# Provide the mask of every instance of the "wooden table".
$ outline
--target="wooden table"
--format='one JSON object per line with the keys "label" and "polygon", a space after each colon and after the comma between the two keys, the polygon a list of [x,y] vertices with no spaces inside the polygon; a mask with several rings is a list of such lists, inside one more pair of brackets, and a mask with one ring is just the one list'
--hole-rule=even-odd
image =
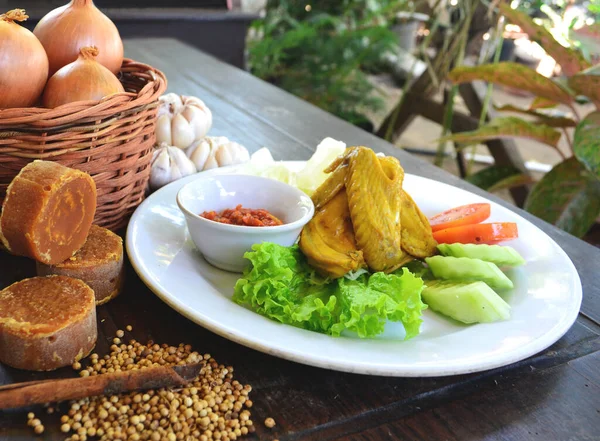
{"label": "wooden table", "polygon": [[[502,368],[476,374],[436,378],[389,378],[347,374],[310,367],[271,357],[228,341],[209,332],[187,320],[163,303],[142,284],[130,267],[125,292],[119,298],[98,309],[100,336],[96,351],[107,353],[109,338],[129,324],[133,325],[132,338],[173,344],[190,343],[199,351],[211,353],[219,362],[234,366],[237,378],[252,385],[253,417],[258,430],[251,439],[290,441],[301,440],[599,440],[600,433],[600,251],[520,210],[510,207],[545,231],[563,247],[577,267],[583,283],[584,301],[577,321],[564,337],[549,349],[527,360]],[[505,206],[504,202],[398,149],[391,145],[241,71],[173,40],[135,40],[126,42],[126,55],[163,69],[169,79],[169,91],[200,96],[212,109],[214,117],[213,135],[225,135],[244,144],[252,151],[267,145],[278,159],[303,160],[309,157],[319,141],[328,135],[351,144],[365,145],[399,158],[407,172],[425,176],[481,194]],[[0,441],[33,439],[31,429],[26,426],[26,410],[0,413]],[[34,265],[29,260],[0,255],[0,287],[34,274]],[[0,367],[0,384],[44,378],[73,376],[70,368],[51,373],[31,373]],[[38,411],[47,427],[42,439],[62,440],[57,418]],[[276,420],[277,426],[271,431],[261,423],[269,415]]]}

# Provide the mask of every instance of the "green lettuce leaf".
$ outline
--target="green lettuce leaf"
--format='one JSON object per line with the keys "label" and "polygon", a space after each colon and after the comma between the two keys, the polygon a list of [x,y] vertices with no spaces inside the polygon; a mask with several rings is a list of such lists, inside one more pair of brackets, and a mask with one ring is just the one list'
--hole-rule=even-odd
{"label": "green lettuce leaf", "polygon": [[387,321],[401,322],[406,330],[406,340],[418,335],[422,320],[421,315],[426,306],[421,300],[423,281],[406,269],[390,274],[379,273],[358,275],[354,280],[347,278],[331,280],[319,276],[309,265],[297,245],[288,248],[271,243],[256,244],[245,256],[252,264],[236,284],[233,299],[237,303],[248,307],[262,315],[285,324],[338,337],[345,331],[355,332],[360,338],[373,337],[383,332]]}

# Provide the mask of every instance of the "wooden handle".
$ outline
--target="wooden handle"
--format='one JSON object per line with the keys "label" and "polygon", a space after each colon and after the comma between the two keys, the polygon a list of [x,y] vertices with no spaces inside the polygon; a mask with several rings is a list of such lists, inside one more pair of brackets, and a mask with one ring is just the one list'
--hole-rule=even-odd
{"label": "wooden handle", "polygon": [[79,399],[92,396],[117,394],[136,390],[157,389],[165,387],[183,387],[197,377],[202,367],[199,363],[182,366],[164,366],[77,378],[57,380],[44,380],[0,386],[0,409],[16,408],[39,404]]}

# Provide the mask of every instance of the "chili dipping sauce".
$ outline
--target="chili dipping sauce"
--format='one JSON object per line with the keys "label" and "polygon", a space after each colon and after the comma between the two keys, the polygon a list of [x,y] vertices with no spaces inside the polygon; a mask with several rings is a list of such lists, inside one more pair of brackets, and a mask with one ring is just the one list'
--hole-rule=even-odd
{"label": "chili dipping sauce", "polygon": [[217,222],[227,224],[242,226],[249,226],[258,227],[283,225],[282,221],[265,209],[257,209],[243,208],[241,204],[235,207],[235,209],[226,209],[219,213],[215,211],[206,211],[200,214],[201,217]]}

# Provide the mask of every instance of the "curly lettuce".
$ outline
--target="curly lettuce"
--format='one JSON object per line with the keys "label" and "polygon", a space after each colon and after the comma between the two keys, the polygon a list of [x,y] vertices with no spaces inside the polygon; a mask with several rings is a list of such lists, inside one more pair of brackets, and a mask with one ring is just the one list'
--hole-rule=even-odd
{"label": "curly lettuce", "polygon": [[253,245],[253,250],[244,255],[252,263],[236,284],[233,299],[236,303],[243,305],[264,316],[289,325],[338,337],[345,331],[355,332],[360,338],[371,338],[383,332],[387,321],[401,322],[406,330],[406,340],[418,335],[422,320],[421,315],[426,306],[420,298],[424,286],[422,280],[404,268],[392,274],[376,273],[355,274],[350,278],[331,280],[321,277],[308,264],[298,246],[284,247],[271,243]]}

